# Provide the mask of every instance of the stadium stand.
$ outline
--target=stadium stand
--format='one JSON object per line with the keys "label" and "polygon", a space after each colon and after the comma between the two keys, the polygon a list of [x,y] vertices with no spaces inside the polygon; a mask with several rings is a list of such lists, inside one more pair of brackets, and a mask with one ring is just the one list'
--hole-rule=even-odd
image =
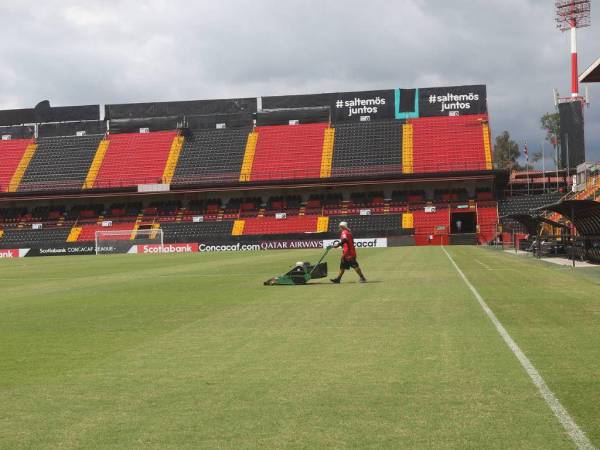
{"label": "stadium stand", "polygon": [[552,193],[535,195],[524,195],[507,198],[499,201],[498,205],[500,217],[513,214],[529,213],[531,210],[536,209],[549,204],[555,203],[565,195],[559,192]]}
{"label": "stadium stand", "polygon": [[85,180],[99,144],[103,138],[103,135],[86,135],[83,136],[49,137],[37,139],[37,147],[24,173],[18,188],[19,192],[80,190]]}
{"label": "stadium stand", "polygon": [[177,135],[177,131],[165,131],[161,132],[114,134],[109,136],[107,147],[102,160],[98,161],[99,167],[97,175],[90,185],[96,188],[113,188],[133,186],[144,184],[162,183],[166,165],[173,142]]}
{"label": "stadium stand", "polygon": [[[492,170],[485,87],[473,85],[473,110],[456,112],[433,105],[402,113],[397,104],[360,117],[341,100],[331,101],[335,96],[361,102],[359,93],[286,96],[258,99],[105,105],[105,120],[99,120],[99,107],[57,109],[67,121],[45,124],[12,137],[42,136],[38,138],[0,141],[0,227],[25,229],[35,228],[68,230],[62,240],[70,244],[93,242],[96,231],[163,228],[166,242],[225,240],[255,242],[265,236],[303,238],[315,233],[330,237],[337,235],[337,223],[345,219],[361,237],[435,234],[444,243],[450,235],[475,234],[476,224],[480,243],[493,239],[497,222],[496,195],[502,192],[507,177]],[[457,234],[452,227],[461,213],[470,231]],[[456,87],[431,89],[432,95],[452,93]]]}
{"label": "stadium stand", "polygon": [[330,126],[326,123],[317,123],[313,124],[306,124],[275,126],[262,126],[256,127],[257,141],[252,163],[249,181],[257,181],[291,179],[302,179],[319,178],[321,174],[325,130]]}
{"label": "stadium stand", "polygon": [[[111,227],[106,227],[96,224],[87,224],[79,227],[77,226],[73,227],[72,232],[68,237],[69,242],[88,242],[95,241],[96,233],[98,231],[129,231],[135,229],[135,222],[120,222],[118,223],[113,223]],[[128,236],[124,235],[120,235],[113,238],[116,240],[126,240],[131,239],[132,235]]]}
{"label": "stadium stand", "polygon": [[402,217],[400,214],[389,214],[385,215],[335,215],[329,217],[328,233],[337,233],[339,223],[343,221],[347,222],[354,235],[359,237],[369,233],[389,231],[397,231],[401,229]]}
{"label": "stadium stand", "polygon": [[204,130],[195,131],[192,135],[186,136],[173,179],[173,184],[178,185],[211,183],[215,184],[238,181],[248,139],[251,132],[251,128],[240,128],[238,129],[226,129]]}
{"label": "stadium stand", "polygon": [[232,233],[233,221],[215,221],[211,222],[171,222],[162,224],[160,228],[164,230],[165,242],[174,243],[198,242],[200,240],[208,238],[219,238],[230,237]]}
{"label": "stadium stand", "polygon": [[414,173],[433,173],[459,171],[484,170],[491,169],[491,158],[489,154],[489,132],[485,126],[488,117],[484,115],[466,115],[468,116],[445,117],[431,117],[408,120],[413,129],[413,138],[412,161]]}
{"label": "stadium stand", "polygon": [[239,235],[253,235],[284,234],[313,233],[318,231],[317,227],[318,223],[318,216],[293,216],[282,219],[278,219],[273,217],[259,217],[246,219],[239,222],[243,222],[243,232]]}
{"label": "stadium stand", "polygon": [[42,245],[67,242],[66,240],[70,232],[70,227],[64,227],[60,228],[45,228],[41,229],[21,228],[5,228],[0,231],[0,247],[4,248],[17,247],[28,247],[38,245]]}
{"label": "stadium stand", "polygon": [[27,162],[22,162],[28,148],[34,144],[33,139],[14,139],[10,140],[0,140],[0,191],[4,192],[15,191],[20,181],[15,175],[18,169],[22,167],[20,174],[24,172]]}
{"label": "stadium stand", "polygon": [[373,122],[338,124],[335,127],[335,136],[333,148],[332,176],[337,177],[363,175],[394,174],[402,174],[402,125],[397,121],[382,121],[380,122]]}

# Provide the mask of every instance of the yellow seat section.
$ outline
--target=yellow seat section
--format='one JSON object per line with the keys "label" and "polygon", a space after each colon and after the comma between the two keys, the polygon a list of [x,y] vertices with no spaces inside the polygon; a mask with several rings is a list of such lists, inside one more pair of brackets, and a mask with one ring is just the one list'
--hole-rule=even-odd
{"label": "yellow seat section", "polygon": [[241,182],[250,181],[256,148],[259,136],[259,132],[253,131],[248,136],[242,166],[241,168],[239,181]]}
{"label": "yellow seat section", "polygon": [[333,152],[335,136],[335,128],[328,128],[324,130],[324,135],[322,157],[320,173],[320,178],[327,178],[331,177]]}
{"label": "yellow seat section", "polygon": [[172,143],[169,154],[164,171],[162,179],[164,184],[171,184],[180,156],[183,147],[184,141],[184,137],[179,135],[175,137]]}
{"label": "yellow seat section", "polygon": [[492,170],[492,157],[490,137],[489,123],[483,123],[482,129],[485,155],[486,167],[487,170]]}
{"label": "yellow seat section", "polygon": [[326,232],[328,231],[329,223],[329,217],[325,216],[319,216],[317,222],[317,232]]}
{"label": "yellow seat section", "polygon": [[150,235],[150,239],[154,240],[155,239],[157,238],[158,232],[160,229],[160,223],[156,223],[152,225]]}
{"label": "yellow seat section", "polygon": [[37,144],[33,143],[28,145],[20,161],[18,166],[9,183],[8,192],[17,192],[19,186],[27,168],[37,149]]}
{"label": "yellow seat section", "polygon": [[244,220],[236,220],[234,223],[232,231],[232,235],[235,236],[240,236],[242,235],[244,230],[245,222]]}
{"label": "yellow seat section", "polygon": [[404,213],[402,216],[402,228],[406,229],[410,229],[414,228],[414,217],[412,213]]}
{"label": "yellow seat section", "polygon": [[109,146],[110,142],[109,140],[103,139],[100,143],[98,147],[82,189],[89,189],[93,188],[95,182]]}
{"label": "yellow seat section", "polygon": [[404,124],[403,127],[402,155],[402,172],[407,174],[414,173],[413,162],[413,128],[412,124]]}
{"label": "yellow seat section", "polygon": [[78,239],[81,233],[83,228],[82,227],[74,226],[71,230],[68,236],[67,241],[68,242],[77,242]]}

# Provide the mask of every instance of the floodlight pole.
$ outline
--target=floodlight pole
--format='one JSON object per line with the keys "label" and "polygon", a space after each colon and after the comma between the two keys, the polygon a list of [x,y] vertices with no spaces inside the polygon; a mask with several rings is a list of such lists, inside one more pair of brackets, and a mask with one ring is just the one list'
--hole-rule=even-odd
{"label": "floodlight pole", "polygon": [[571,98],[579,98],[578,66],[577,43],[577,28],[581,28],[589,26],[591,21],[591,0],[555,0],[555,17],[557,28],[562,31],[570,31],[571,70]]}
{"label": "floodlight pole", "polygon": [[577,42],[577,28],[575,19],[571,19],[570,23],[571,29],[570,27],[571,55],[571,97],[579,97],[578,74],[578,65]]}

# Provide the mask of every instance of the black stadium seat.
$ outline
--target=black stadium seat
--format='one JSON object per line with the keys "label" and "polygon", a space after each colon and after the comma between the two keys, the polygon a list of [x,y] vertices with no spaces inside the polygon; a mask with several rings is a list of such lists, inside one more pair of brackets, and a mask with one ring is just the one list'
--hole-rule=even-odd
{"label": "black stadium seat", "polygon": [[335,136],[332,169],[332,176],[344,176],[378,174],[397,174],[402,172],[402,123],[398,121],[382,121],[380,122],[373,122],[338,124],[335,127]]}
{"label": "black stadium seat", "polygon": [[395,231],[401,229],[401,214],[388,214],[384,215],[345,215],[329,216],[328,233],[337,233],[339,230],[338,226],[340,222],[345,221],[352,232],[354,236],[358,236],[371,233],[390,231]]}
{"label": "black stadium seat", "polygon": [[26,248],[33,245],[41,245],[65,243],[70,232],[71,228],[69,227],[64,227],[60,228],[44,228],[39,230],[35,230],[30,228],[26,229],[20,229],[16,228],[12,229],[4,229],[4,234],[0,239],[0,248]]}
{"label": "black stadium seat", "polygon": [[198,131],[191,136],[185,138],[184,145],[175,172],[172,184],[189,184],[231,182],[239,181],[241,167],[244,156],[246,144],[251,128],[241,128],[239,129],[221,129]]}
{"label": "black stadium seat", "polygon": [[84,136],[53,137],[39,138],[37,142],[37,149],[24,175],[18,191],[41,191],[80,190],[85,181],[99,144],[104,136],[100,135],[88,135]]}
{"label": "black stadium seat", "polygon": [[212,237],[226,237],[231,236],[233,225],[233,221],[211,221],[209,222],[177,222],[163,223],[161,227],[164,233],[164,241],[170,243],[189,243],[197,242],[203,238]]}

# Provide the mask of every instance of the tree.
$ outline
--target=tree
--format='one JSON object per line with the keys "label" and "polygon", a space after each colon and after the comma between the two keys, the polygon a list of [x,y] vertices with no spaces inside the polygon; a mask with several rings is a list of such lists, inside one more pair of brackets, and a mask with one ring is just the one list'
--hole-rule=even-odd
{"label": "tree", "polygon": [[494,161],[497,168],[504,169],[519,169],[520,167],[517,161],[521,154],[519,144],[511,139],[508,131],[504,131],[500,135],[496,137],[494,147]]}
{"label": "tree", "polygon": [[559,113],[545,113],[540,120],[541,129],[546,131],[545,140],[551,143],[551,144],[555,149],[558,144],[560,124]]}
{"label": "tree", "polygon": [[556,157],[556,150],[560,143],[560,118],[558,113],[545,113],[540,119],[540,125],[542,130],[546,131],[545,140],[549,142],[552,146],[555,151],[552,153],[551,157],[555,165],[559,164]]}

